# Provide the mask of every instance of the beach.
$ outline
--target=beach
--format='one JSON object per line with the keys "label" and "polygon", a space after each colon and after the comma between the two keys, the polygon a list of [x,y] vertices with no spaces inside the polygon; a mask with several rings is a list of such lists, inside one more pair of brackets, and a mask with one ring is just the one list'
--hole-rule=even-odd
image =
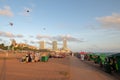
{"label": "beach", "polygon": [[111,76],[111,75],[100,70],[92,66],[91,66],[80,60],[74,56],[67,56],[64,58],[48,58],[50,59],[46,62],[32,62],[28,63],[20,62],[19,59],[21,54],[11,54],[7,56],[10,57],[11,55],[11,58],[4,58],[6,57],[0,59],[0,80],[94,80],[118,80],[113,76]]}

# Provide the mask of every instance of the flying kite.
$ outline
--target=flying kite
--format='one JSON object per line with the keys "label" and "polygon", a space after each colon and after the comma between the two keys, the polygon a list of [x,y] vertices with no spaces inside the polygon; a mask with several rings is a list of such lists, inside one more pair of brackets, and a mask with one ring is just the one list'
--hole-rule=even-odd
{"label": "flying kite", "polygon": [[43,30],[46,30],[46,28],[43,28]]}
{"label": "flying kite", "polygon": [[26,12],[30,12],[28,9]]}
{"label": "flying kite", "polygon": [[11,22],[8,24],[11,26],[13,26],[13,23]]}

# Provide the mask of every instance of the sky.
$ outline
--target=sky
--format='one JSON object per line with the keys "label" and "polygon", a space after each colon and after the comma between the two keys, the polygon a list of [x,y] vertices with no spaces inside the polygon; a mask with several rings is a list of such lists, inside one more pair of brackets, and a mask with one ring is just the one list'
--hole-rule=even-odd
{"label": "sky", "polygon": [[66,39],[68,48],[75,52],[83,51],[102,52],[120,52],[120,4],[119,6],[120,0],[0,0],[0,43],[5,43],[5,45],[10,45],[10,43],[11,39],[15,39],[17,43],[25,43],[39,47],[39,46],[38,42],[44,40],[46,43],[46,47],[48,48],[52,48],[52,41],[57,41],[58,43],[58,48],[62,48],[63,40]]}

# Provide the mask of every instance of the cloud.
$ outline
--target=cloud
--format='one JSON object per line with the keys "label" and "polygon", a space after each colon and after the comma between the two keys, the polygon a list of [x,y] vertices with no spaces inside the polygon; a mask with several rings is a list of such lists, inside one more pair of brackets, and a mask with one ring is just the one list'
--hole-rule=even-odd
{"label": "cloud", "polygon": [[65,39],[72,42],[83,42],[83,40],[79,40],[79,39],[74,37],[70,35],[62,35],[54,36],[42,35],[37,35],[37,37],[36,38],[40,40],[41,39],[45,38],[50,40],[51,41],[55,41],[53,40],[59,41],[63,41]]}
{"label": "cloud", "polygon": [[51,39],[51,36],[47,35],[37,35],[36,38],[39,39],[45,38],[50,39]]}
{"label": "cloud", "polygon": [[4,6],[4,8],[2,10],[0,7],[0,15],[5,16],[13,17],[11,16],[13,16],[13,12],[11,10],[9,6]]}
{"label": "cloud", "polygon": [[29,41],[25,39],[23,41],[26,43]]}
{"label": "cloud", "polygon": [[50,45],[52,45],[52,42],[47,42],[49,41],[45,42]]}
{"label": "cloud", "polygon": [[35,41],[30,41],[31,45],[32,44],[38,43]]}
{"label": "cloud", "polygon": [[[50,42],[51,41],[46,41],[46,45],[47,44],[52,46],[53,45],[52,41]],[[57,45],[64,45],[61,43],[57,42]]]}
{"label": "cloud", "polygon": [[59,35],[52,38],[58,41],[63,41],[65,39],[72,42],[80,42],[82,41],[70,35]]}
{"label": "cloud", "polygon": [[0,36],[2,37],[15,38],[22,38],[24,36],[20,34],[15,35],[9,32],[6,32],[0,31]]}
{"label": "cloud", "polygon": [[33,38],[35,37],[31,35],[28,37]]}
{"label": "cloud", "polygon": [[1,41],[2,41],[1,37],[0,40]]}
{"label": "cloud", "polygon": [[96,20],[99,21],[102,26],[102,28],[109,29],[120,29],[120,14],[117,14],[115,13],[110,16],[98,17],[97,16]]}
{"label": "cloud", "polygon": [[20,34],[19,34],[17,35],[16,36],[16,37],[21,38],[24,36]]}
{"label": "cloud", "polygon": [[9,38],[14,37],[15,37],[12,33],[8,32],[4,32],[0,31],[0,36],[5,37],[11,37]]}

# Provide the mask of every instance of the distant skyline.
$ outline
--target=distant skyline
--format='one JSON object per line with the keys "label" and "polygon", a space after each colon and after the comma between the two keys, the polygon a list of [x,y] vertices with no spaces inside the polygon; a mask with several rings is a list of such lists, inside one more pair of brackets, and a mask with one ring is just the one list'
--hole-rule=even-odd
{"label": "distant skyline", "polygon": [[63,46],[61,45],[64,39],[68,40],[67,41],[67,47],[76,52],[78,51],[82,51],[103,52],[120,52],[120,5],[120,0],[0,0],[0,43],[4,43],[7,45],[9,45],[11,39],[15,39],[17,43],[23,42],[21,43],[26,43],[39,47],[38,41],[40,41],[44,40],[48,46],[45,47],[49,47],[52,45],[52,41],[57,41],[59,47]]}

